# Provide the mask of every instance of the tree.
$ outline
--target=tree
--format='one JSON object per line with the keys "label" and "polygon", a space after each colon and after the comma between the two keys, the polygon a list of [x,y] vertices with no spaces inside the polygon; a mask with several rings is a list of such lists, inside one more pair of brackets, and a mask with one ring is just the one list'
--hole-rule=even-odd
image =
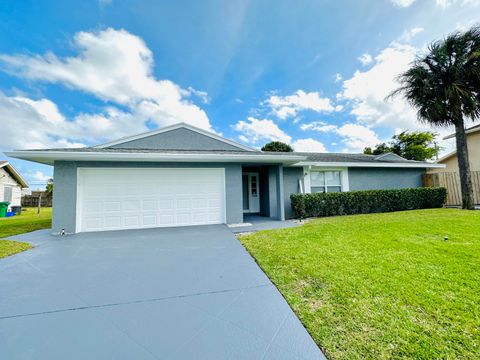
{"label": "tree", "polygon": [[285,143],[278,141],[272,141],[272,142],[265,144],[261,149],[262,151],[281,152],[293,152],[293,148],[289,145]]}
{"label": "tree", "polygon": [[426,55],[417,57],[409,69],[400,75],[399,79],[401,86],[390,95],[391,97],[401,93],[416,110],[419,121],[436,126],[455,126],[456,144],[461,186],[462,200],[462,208],[474,210],[472,184],[464,123],[466,118],[476,121],[480,118],[480,26],[475,26],[465,32],[456,32],[451,34],[444,39],[431,44]]}
{"label": "tree", "polygon": [[418,131],[409,133],[410,132],[405,131],[397,135],[393,136],[392,147],[392,152],[410,160],[424,161],[432,159],[437,156],[439,149],[435,142],[436,134],[432,132],[422,132]]}
{"label": "tree", "polygon": [[392,149],[385,143],[380,143],[382,144],[377,144],[373,150],[372,149],[371,147],[366,147],[364,150],[364,154],[374,155],[378,155],[386,153],[392,152]]}
{"label": "tree", "polygon": [[53,192],[53,178],[51,178],[47,180],[45,191],[47,195],[51,195]]}
{"label": "tree", "polygon": [[368,148],[364,148],[364,154],[369,154],[378,155],[391,152],[409,160],[424,161],[434,158],[438,153],[439,149],[435,143],[436,134],[432,132],[419,132],[421,131],[411,132],[405,131],[401,133],[393,136],[391,141],[387,144],[385,143],[377,144],[374,149]]}

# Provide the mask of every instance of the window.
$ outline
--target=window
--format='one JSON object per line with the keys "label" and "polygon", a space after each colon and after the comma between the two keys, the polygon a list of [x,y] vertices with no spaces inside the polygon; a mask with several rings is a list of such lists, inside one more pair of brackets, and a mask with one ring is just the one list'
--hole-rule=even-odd
{"label": "window", "polygon": [[313,171],[310,173],[311,189],[311,193],[324,192],[341,192],[342,190],[341,175],[341,171]]}
{"label": "window", "polygon": [[12,200],[12,187],[9,186],[5,186],[4,189],[4,199],[3,201],[7,202],[11,202]]}

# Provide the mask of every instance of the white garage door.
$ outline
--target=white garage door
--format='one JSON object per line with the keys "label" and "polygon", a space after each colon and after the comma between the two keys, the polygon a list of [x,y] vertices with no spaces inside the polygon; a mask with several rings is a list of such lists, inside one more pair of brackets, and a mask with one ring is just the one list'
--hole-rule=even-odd
{"label": "white garage door", "polygon": [[78,168],[77,199],[77,232],[160,227],[225,223],[225,177],[223,168],[211,169],[180,169],[98,168]]}

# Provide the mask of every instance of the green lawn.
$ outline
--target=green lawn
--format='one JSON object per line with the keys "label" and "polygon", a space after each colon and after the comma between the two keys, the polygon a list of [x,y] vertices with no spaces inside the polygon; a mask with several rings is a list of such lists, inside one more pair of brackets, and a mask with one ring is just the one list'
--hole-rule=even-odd
{"label": "green lawn", "polygon": [[0,240],[0,259],[9,256],[29,249],[33,246],[27,243],[14,241],[6,240]]}
{"label": "green lawn", "polygon": [[430,358],[480,358],[480,211],[465,211],[453,209],[433,209],[381,214],[374,214],[318,219],[297,228],[264,231],[240,237],[242,242],[283,294],[319,346],[329,359]]}
{"label": "green lawn", "polygon": [[[0,239],[23,233],[41,229],[50,228],[51,224],[52,211],[51,208],[42,208],[39,215],[37,212],[37,208],[24,208],[21,215],[5,218],[0,218]],[[0,241],[0,258],[2,258],[28,249],[31,247],[29,244],[12,241]]]}
{"label": "green lawn", "polygon": [[42,208],[39,215],[37,212],[37,208],[22,208],[22,214],[17,216],[5,218],[0,218],[0,238],[5,238],[14,235],[52,227],[51,226],[52,208]]}

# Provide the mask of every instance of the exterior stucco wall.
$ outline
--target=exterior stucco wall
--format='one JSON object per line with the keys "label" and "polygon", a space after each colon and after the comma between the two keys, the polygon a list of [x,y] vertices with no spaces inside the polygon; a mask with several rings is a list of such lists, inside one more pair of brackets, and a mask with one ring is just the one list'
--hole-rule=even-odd
{"label": "exterior stucco wall", "polygon": [[[467,142],[469,157],[470,167],[471,171],[480,171],[480,130],[478,132],[467,134]],[[451,172],[459,172],[457,155],[455,154],[439,162],[439,163],[447,165],[445,169],[430,169],[428,173]]]}
{"label": "exterior stucco wall", "polygon": [[96,167],[141,168],[225,168],[226,198],[226,215],[227,223],[241,223],[243,220],[242,197],[242,170],[240,164],[204,163],[141,163],[119,162],[74,162],[56,161],[54,165],[54,175],[55,183],[53,197],[53,213],[52,228],[53,232],[59,232],[62,228],[68,233],[75,233],[76,217],[77,175],[77,168],[82,167]]}
{"label": "exterior stucco wall", "polygon": [[348,171],[349,184],[350,190],[365,190],[388,189],[410,188],[421,187],[422,185],[422,176],[425,172],[425,169],[411,168],[349,168]]}
{"label": "exterior stucco wall", "polygon": [[148,149],[181,150],[234,150],[238,151],[243,149],[237,147],[193,131],[188,129],[181,128],[158,134],[116,145],[110,146],[112,148]]}
{"label": "exterior stucco wall", "polygon": [[293,193],[300,193],[299,180],[301,180],[303,176],[303,168],[299,167],[284,167],[283,171],[284,187],[284,198],[285,214],[285,218],[290,218],[294,217],[293,208],[292,210],[290,196]]}

